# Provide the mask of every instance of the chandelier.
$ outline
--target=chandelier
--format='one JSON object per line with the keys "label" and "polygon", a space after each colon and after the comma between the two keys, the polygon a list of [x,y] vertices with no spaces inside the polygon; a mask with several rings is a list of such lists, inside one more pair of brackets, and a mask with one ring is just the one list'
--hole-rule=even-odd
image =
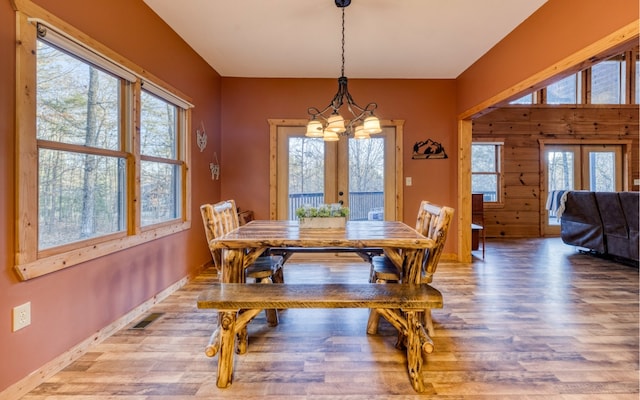
{"label": "chandelier", "polygon": [[[350,5],[351,0],[335,0],[336,6],[342,9],[342,13],[341,70],[341,75],[338,79],[338,90],[329,104],[322,111],[315,107],[307,108],[310,119],[308,123],[305,136],[315,138],[322,138],[326,141],[338,141],[340,136],[352,136],[356,139],[370,139],[369,135],[382,132],[379,119],[373,114],[378,105],[374,102],[369,103],[364,107],[359,106],[353,99],[348,90],[348,78],[344,75],[345,57],[345,8]],[[339,110],[343,105],[346,99],[347,108],[353,117],[348,122],[340,115]]]}

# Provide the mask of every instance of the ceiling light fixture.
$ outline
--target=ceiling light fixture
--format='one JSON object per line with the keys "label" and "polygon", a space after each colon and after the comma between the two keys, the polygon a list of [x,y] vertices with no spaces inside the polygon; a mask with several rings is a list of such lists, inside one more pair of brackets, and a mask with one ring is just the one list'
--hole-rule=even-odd
{"label": "ceiling light fixture", "polygon": [[[336,6],[342,9],[342,39],[341,44],[342,56],[341,75],[338,79],[338,90],[328,106],[321,111],[314,107],[307,108],[310,119],[307,125],[306,137],[322,138],[326,141],[338,141],[340,136],[353,136],[357,139],[368,139],[370,134],[381,133],[380,120],[374,114],[378,104],[372,102],[363,107],[356,104],[348,90],[348,78],[344,75],[345,55],[345,8],[350,5],[351,0],[335,0]],[[339,110],[346,100],[347,108],[353,116],[348,122],[340,115]]]}

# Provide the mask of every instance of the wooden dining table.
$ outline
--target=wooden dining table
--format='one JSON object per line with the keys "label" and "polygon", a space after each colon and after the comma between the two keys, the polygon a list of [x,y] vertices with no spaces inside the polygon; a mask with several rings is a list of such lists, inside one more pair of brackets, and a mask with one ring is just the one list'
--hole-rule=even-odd
{"label": "wooden dining table", "polygon": [[[269,249],[309,248],[331,252],[337,249],[353,249],[356,253],[360,249],[382,248],[385,254],[401,271],[401,284],[415,284],[406,291],[401,291],[398,298],[390,299],[386,296],[383,301],[387,305],[399,300],[409,291],[419,288],[433,291],[431,299],[424,299],[430,307],[442,307],[442,295],[434,289],[419,286],[425,249],[435,247],[435,242],[400,221],[347,221],[345,228],[333,229],[316,229],[300,228],[298,221],[270,220],[254,220],[210,241],[210,247],[222,249],[221,284],[245,283],[244,269],[250,265],[263,253]],[[375,307],[381,303],[371,302],[372,311],[384,316],[399,332],[397,348],[404,344],[407,350],[407,366],[412,385],[416,391],[421,392],[425,390],[420,371],[424,355],[433,351],[433,342],[422,325],[418,323],[415,309]],[[247,351],[247,333],[246,324],[263,308],[270,304],[269,298],[256,301],[260,308],[247,310],[219,310],[218,326],[211,336],[205,352],[209,356],[214,356],[220,348],[225,349],[218,359],[218,386],[225,387],[230,383],[233,366],[233,359],[229,347],[232,340],[228,335],[236,332],[236,353],[242,354]],[[216,302],[206,301],[212,296],[210,292],[198,301],[199,307],[211,308]],[[306,298],[303,303],[294,299],[281,304],[299,307],[310,307]],[[317,298],[323,305],[340,306],[329,299]],[[347,297],[356,295],[361,288],[354,286],[354,293],[347,289],[344,293]],[[341,300],[362,306],[362,300],[345,298]],[[285,288],[275,288],[281,296]],[[228,294],[228,290],[215,293]],[[319,293],[331,293],[328,289]]]}
{"label": "wooden dining table", "polygon": [[244,269],[250,265],[268,249],[311,248],[320,250],[325,249],[329,252],[333,249],[354,249],[381,248],[402,273],[402,283],[420,283],[420,277],[423,257],[426,249],[434,246],[434,241],[422,235],[401,221],[348,221],[343,229],[301,229],[297,221],[283,220],[254,220],[212,241],[211,246],[223,249],[221,283],[243,283],[245,279]]}

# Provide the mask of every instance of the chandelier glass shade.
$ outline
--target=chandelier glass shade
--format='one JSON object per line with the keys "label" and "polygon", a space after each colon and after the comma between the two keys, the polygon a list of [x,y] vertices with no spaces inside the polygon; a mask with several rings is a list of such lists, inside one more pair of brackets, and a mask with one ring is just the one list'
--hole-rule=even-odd
{"label": "chandelier glass shade", "polygon": [[[338,79],[338,90],[329,104],[322,110],[315,107],[308,108],[309,120],[306,131],[306,137],[322,138],[326,141],[337,141],[342,136],[352,136],[357,139],[369,139],[370,135],[382,132],[379,118],[374,113],[378,104],[372,102],[363,107],[358,105],[353,99],[348,90],[348,80],[344,73],[345,58],[344,54],[345,42],[345,8],[350,4],[351,0],[335,0],[336,6],[342,9],[342,58],[341,75]],[[346,102],[347,111],[353,116],[347,120],[340,114],[339,110]]]}

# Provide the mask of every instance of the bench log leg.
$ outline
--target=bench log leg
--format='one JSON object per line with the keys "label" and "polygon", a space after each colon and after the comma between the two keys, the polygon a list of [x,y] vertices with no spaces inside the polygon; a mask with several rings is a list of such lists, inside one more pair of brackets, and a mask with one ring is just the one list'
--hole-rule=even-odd
{"label": "bench log leg", "polygon": [[247,324],[262,310],[258,309],[252,309],[250,310],[242,310],[238,315],[234,328],[236,335],[237,340],[236,345],[236,354],[243,354],[247,353],[248,341]]}
{"label": "bench log leg", "polygon": [[205,349],[205,354],[209,357],[214,357],[217,353],[219,351],[220,345],[220,327],[217,327],[210,337],[210,339]]}
{"label": "bench log leg", "polygon": [[423,362],[422,349],[419,330],[423,329],[414,310],[406,312],[408,328],[407,331],[407,357],[409,378],[413,387],[416,392],[421,393],[425,391],[421,368]]}
{"label": "bench log leg", "polygon": [[220,312],[221,317],[220,346],[218,364],[217,382],[216,383],[218,388],[226,388],[232,383],[234,354],[235,332],[235,326],[237,310],[235,311],[224,311]]}

